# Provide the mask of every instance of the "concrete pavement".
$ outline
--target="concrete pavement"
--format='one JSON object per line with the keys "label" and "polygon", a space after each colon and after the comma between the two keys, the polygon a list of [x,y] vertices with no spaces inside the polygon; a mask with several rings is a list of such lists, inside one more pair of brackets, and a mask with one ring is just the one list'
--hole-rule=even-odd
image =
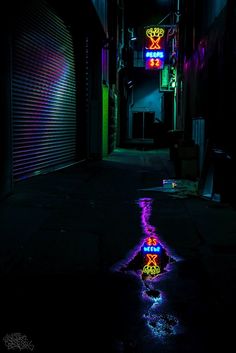
{"label": "concrete pavement", "polygon": [[[224,349],[233,341],[233,328],[230,321],[234,313],[236,253],[236,212],[231,206],[193,196],[178,198],[164,192],[147,189],[162,185],[162,179],[174,179],[174,169],[167,149],[152,150],[118,149],[102,161],[91,161],[49,174],[39,176],[16,183],[14,193],[0,203],[1,303],[1,351],[8,350],[6,341],[15,331],[32,341],[34,352],[56,351],[61,348],[69,352],[87,351],[114,352],[167,353],[209,353],[220,347]],[[141,222],[141,211],[137,201],[145,197],[152,201],[150,222],[155,228],[169,255],[175,260],[167,271],[156,281],[148,284],[162,294],[159,302],[150,297],[146,300],[143,295],[147,288],[138,274],[131,271],[122,272],[113,269],[122,261],[128,261],[128,256],[138,245],[143,237]]]}

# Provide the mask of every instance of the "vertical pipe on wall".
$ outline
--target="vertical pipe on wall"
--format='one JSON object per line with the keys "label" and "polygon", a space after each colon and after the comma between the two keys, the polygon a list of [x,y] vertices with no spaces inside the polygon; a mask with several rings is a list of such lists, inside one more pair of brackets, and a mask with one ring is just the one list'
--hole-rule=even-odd
{"label": "vertical pipe on wall", "polygon": [[[176,64],[176,86],[174,90],[173,101],[173,129],[175,130],[177,129],[177,125],[178,109],[179,111],[178,107],[180,103],[179,101],[180,97],[178,93],[178,67]],[[179,43],[179,37],[178,39],[179,33],[178,26],[179,22],[180,12],[180,0],[177,0],[176,14],[175,12],[176,18],[175,23],[176,29],[176,33],[175,46],[174,51],[179,49],[177,46],[178,41]]]}

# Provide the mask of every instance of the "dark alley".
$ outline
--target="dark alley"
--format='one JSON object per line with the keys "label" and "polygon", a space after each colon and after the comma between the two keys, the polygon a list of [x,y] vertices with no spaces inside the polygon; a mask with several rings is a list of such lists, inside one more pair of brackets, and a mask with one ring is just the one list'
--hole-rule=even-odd
{"label": "dark alley", "polygon": [[[180,198],[164,192],[147,190],[162,184],[162,179],[173,178],[173,166],[167,149],[145,151],[118,149],[103,161],[91,162],[37,177],[16,184],[14,194],[1,203],[1,337],[16,332],[26,335],[32,342],[35,352],[56,351],[61,348],[68,351],[84,349],[106,352],[191,352],[206,353],[213,352],[219,345],[223,349],[232,339],[231,315],[234,305],[235,283],[235,254],[232,247],[233,236],[236,226],[235,211],[228,206],[221,206],[215,202],[192,196]],[[154,278],[142,280],[137,264],[121,270],[122,266],[140,250],[143,237],[155,234],[159,236],[161,243],[171,260],[164,260],[168,266]],[[140,205],[140,200],[146,200],[146,216]],[[148,229],[149,234],[144,232],[144,227]],[[1,351],[5,347],[2,340]]]}
{"label": "dark alley", "polygon": [[137,353],[200,353],[231,352],[234,342],[236,246],[236,200],[235,173],[236,155],[235,122],[236,0],[86,0],[82,2],[47,0],[10,0],[2,6],[0,73],[0,271],[1,301],[0,351],[66,352]]}

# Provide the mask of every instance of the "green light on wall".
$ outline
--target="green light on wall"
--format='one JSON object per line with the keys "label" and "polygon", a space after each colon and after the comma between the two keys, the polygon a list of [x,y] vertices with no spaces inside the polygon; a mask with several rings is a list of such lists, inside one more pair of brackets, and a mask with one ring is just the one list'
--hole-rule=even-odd
{"label": "green light on wall", "polygon": [[165,65],[163,69],[161,70],[160,71],[160,91],[171,91],[173,92],[176,86],[176,76],[177,78],[176,72],[176,68],[168,65]]}
{"label": "green light on wall", "polygon": [[160,77],[161,81],[160,83],[161,89],[168,89],[169,83],[169,66],[167,65],[166,64],[162,70],[161,69]]}
{"label": "green light on wall", "polygon": [[104,157],[108,155],[108,108],[109,100],[108,102],[109,94],[109,90],[107,86],[108,85],[103,84],[102,87],[102,130],[102,156]]}

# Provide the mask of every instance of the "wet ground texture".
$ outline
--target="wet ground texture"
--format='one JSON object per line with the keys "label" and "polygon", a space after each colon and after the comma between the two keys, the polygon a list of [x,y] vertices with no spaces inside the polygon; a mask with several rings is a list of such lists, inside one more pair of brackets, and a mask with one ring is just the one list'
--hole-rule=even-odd
{"label": "wet ground texture", "polygon": [[[91,161],[49,174],[15,183],[14,193],[0,202],[0,237],[1,311],[0,351],[58,352],[59,349],[66,352],[139,353],[209,353],[217,351],[229,352],[233,343],[235,314],[236,224],[235,210],[228,205],[221,204],[192,195],[178,199],[167,193],[148,189],[162,186],[163,179],[174,178],[174,172],[168,149],[152,150],[118,149],[102,161]],[[161,249],[156,243],[144,243],[149,236],[159,239]],[[148,206],[146,215],[139,203],[144,200]]]}

